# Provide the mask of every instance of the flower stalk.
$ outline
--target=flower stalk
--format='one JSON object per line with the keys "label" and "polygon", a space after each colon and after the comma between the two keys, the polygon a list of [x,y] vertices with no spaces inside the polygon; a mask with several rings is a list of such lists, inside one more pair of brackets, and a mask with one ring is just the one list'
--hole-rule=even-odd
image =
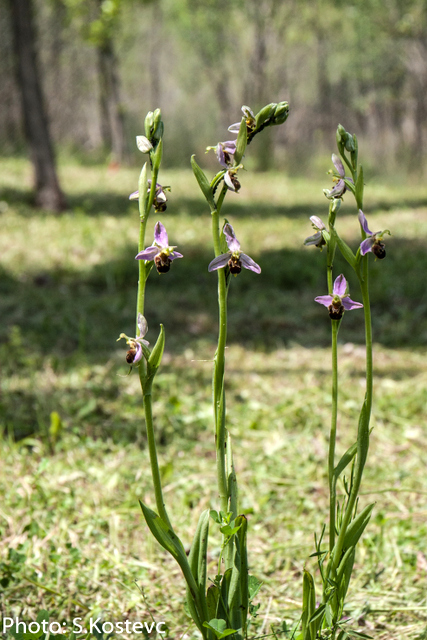
{"label": "flower stalk", "polygon": [[[323,533],[316,541],[316,553],[323,584],[322,602],[313,622],[308,623],[313,616],[314,581],[310,573],[303,584],[303,640],[310,640],[314,637],[324,637],[320,629],[326,630],[327,637],[332,639],[345,633],[341,621],[355,557],[356,546],[368,522],[374,505],[368,505],[358,513],[359,492],[369,449],[369,428],[372,405],[373,383],[372,330],[369,290],[369,273],[368,254],[372,252],[377,259],[385,258],[383,236],[390,231],[371,232],[363,211],[363,169],[358,164],[358,146],[356,136],[348,133],[340,124],[337,131],[337,145],[340,156],[332,155],[335,185],[332,190],[323,190],[330,201],[328,229],[317,216],[310,217],[316,233],[305,240],[305,245],[313,245],[321,249],[326,245],[327,249],[326,265],[328,288],[328,295],[319,296],[314,300],[328,308],[331,319],[332,383],[332,407],[328,454],[329,512],[329,536],[328,553],[321,548]],[[338,402],[338,333],[344,312],[363,307],[364,314],[366,355],[366,391],[358,422],[356,442],[336,461]],[[335,220],[342,198],[348,190],[355,196],[362,241],[356,255],[338,234],[335,228]],[[340,274],[333,284],[334,255],[337,247],[358,278],[362,297],[362,303],[350,299],[346,279]],[[337,505],[337,483],[348,465],[352,465],[349,484],[344,481],[346,497],[340,510]],[[349,176],[345,175],[344,165],[349,169]]]}

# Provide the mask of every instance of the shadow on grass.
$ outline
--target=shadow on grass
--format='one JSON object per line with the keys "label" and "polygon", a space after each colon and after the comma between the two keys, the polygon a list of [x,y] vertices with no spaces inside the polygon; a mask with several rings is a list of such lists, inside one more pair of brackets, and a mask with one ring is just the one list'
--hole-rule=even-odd
{"label": "shadow on grass", "polygon": [[[130,211],[137,211],[137,204],[128,200],[127,194],[119,194],[115,192],[104,192],[97,190],[84,192],[77,194],[67,195],[68,208],[67,213],[74,211],[84,211],[85,215],[92,216],[100,216],[109,215],[117,217],[128,215]],[[256,202],[250,203],[236,199],[227,201],[227,216],[231,218],[238,218],[255,219],[261,217],[286,217],[292,219],[314,215],[319,215],[319,204],[307,204],[277,205],[267,202]],[[30,190],[7,188],[2,191],[1,198],[10,205],[16,207],[17,212],[25,217],[40,216],[40,209],[34,208],[34,199]],[[174,201],[172,196],[168,213],[173,215],[174,211],[184,212],[191,216],[199,216],[206,206],[198,194],[193,198],[180,198]],[[377,200],[370,198],[370,211],[389,211],[400,207],[414,209],[427,207],[427,199],[415,199],[390,202]]]}
{"label": "shadow on grass", "polygon": [[[93,426],[91,433],[102,435],[102,428],[111,428],[126,438],[134,438],[136,425],[112,413],[103,414],[103,401],[97,402],[98,397],[112,403],[118,394],[117,374],[93,373],[106,365],[117,351],[125,357],[125,342],[115,343],[120,332],[133,335],[137,274],[133,246],[123,254],[82,274],[60,270],[17,279],[4,270],[0,275],[0,291],[2,324],[0,328],[0,353],[5,383],[0,408],[0,421],[19,436],[30,434],[38,424],[48,424],[48,412],[38,406],[59,410]],[[326,293],[325,254],[311,248],[264,253],[258,257],[263,270],[259,276],[245,270],[231,281],[229,296],[229,323],[228,344],[238,343],[252,349],[267,351],[295,343],[307,348],[330,345],[330,324],[326,309],[314,302],[314,297]],[[217,328],[216,275],[208,273],[206,256],[195,246],[181,247],[187,259],[174,263],[168,275],[158,276],[154,271],[148,281],[146,315],[150,330],[147,337],[154,344],[160,323],[164,324],[166,332],[166,351],[179,355],[189,348],[197,351],[201,340],[211,344],[213,356]],[[427,295],[424,275],[427,271],[427,243],[394,241],[384,262],[371,262],[370,275],[374,341],[388,347],[425,347],[427,343]],[[29,372],[46,369],[46,378],[68,371],[71,375],[74,367],[87,369],[83,391],[74,388],[71,378],[66,389],[52,394],[47,383],[44,397],[14,389],[8,382],[17,369]],[[346,313],[340,329],[339,342],[364,343],[363,310]],[[334,272],[344,272],[349,281],[352,299],[361,300],[359,286],[346,264],[337,258]]]}
{"label": "shadow on grass", "polygon": [[[11,326],[18,326],[30,351],[62,358],[80,351],[92,362],[99,362],[114,350],[116,337],[121,332],[133,332],[137,274],[133,246],[123,254],[82,274],[63,270],[42,273],[17,280],[5,271],[1,275],[0,289],[3,323],[0,329],[0,342],[7,342]],[[263,349],[271,349],[297,341],[307,347],[329,345],[330,327],[325,308],[313,302],[314,296],[326,293],[324,264],[325,254],[311,248],[306,249],[273,251],[259,255],[262,272],[259,276],[245,269],[238,277],[232,278],[229,296],[229,342],[237,342]],[[393,240],[385,262],[371,261],[371,292],[375,341],[391,347],[427,345],[427,296],[424,279],[427,268],[426,243]],[[195,339],[205,337],[215,343],[217,322],[216,275],[208,273],[206,256],[195,246],[181,247],[187,259],[174,263],[169,274],[160,276],[153,270],[148,282],[146,314],[151,330],[163,322],[168,336],[167,348],[171,351],[181,351]],[[340,332],[341,341],[363,342],[363,312],[346,313]],[[360,298],[358,283],[346,264],[337,256],[334,272],[344,272],[350,282],[351,295],[356,300]]]}

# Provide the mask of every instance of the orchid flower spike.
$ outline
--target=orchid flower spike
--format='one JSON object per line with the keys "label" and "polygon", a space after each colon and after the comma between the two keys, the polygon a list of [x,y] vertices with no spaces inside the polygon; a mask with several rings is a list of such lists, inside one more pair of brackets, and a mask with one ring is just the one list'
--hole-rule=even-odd
{"label": "orchid flower spike", "polygon": [[148,348],[149,342],[143,338],[146,335],[148,328],[147,322],[144,316],[139,312],[137,324],[138,324],[139,335],[134,338],[130,338],[125,333],[121,333],[118,339],[119,340],[124,338],[129,346],[129,349],[126,354],[126,362],[129,364],[137,364],[141,360],[143,353],[142,345]]}
{"label": "orchid flower spike", "polygon": [[385,245],[382,241],[385,233],[392,235],[388,229],[374,233],[369,230],[367,220],[362,210],[359,210],[358,217],[361,227],[368,237],[360,243],[360,251],[363,256],[370,251],[374,254],[377,259],[384,259],[386,256]]}
{"label": "orchid flower spike", "polygon": [[212,260],[208,267],[209,272],[228,266],[232,274],[236,275],[241,272],[241,268],[243,267],[259,274],[261,270],[260,266],[256,263],[247,255],[241,252],[240,248],[240,244],[235,235],[234,230],[231,224],[227,223],[224,226],[223,231],[229,250],[229,252],[218,256]]}
{"label": "orchid flower spike", "polygon": [[[167,200],[165,190],[170,190],[170,187],[164,187],[156,182],[156,190],[154,199],[153,204],[155,211],[162,212],[166,210],[167,206],[166,204]],[[129,195],[129,200],[139,200],[139,191],[136,191]],[[148,178],[148,194],[151,189],[151,185],[152,181]]]}
{"label": "orchid flower spike", "polygon": [[346,185],[345,180],[348,180],[353,183],[352,178],[345,176],[345,170],[342,162],[340,158],[336,154],[332,154],[332,161],[336,169],[336,173],[333,179],[336,183],[332,190],[325,189],[324,192],[328,199],[339,198],[343,196],[347,189]]}
{"label": "orchid flower spike", "polygon": [[326,231],[326,227],[321,219],[317,216],[311,216],[310,219],[314,229],[317,231],[314,235],[307,237],[304,242],[305,246],[313,245],[322,249],[323,246],[326,245],[326,241],[324,235],[321,231]]}
{"label": "orchid flower spike", "polygon": [[337,320],[341,319],[345,310],[351,310],[364,307],[362,303],[356,302],[350,299],[348,295],[348,286],[345,277],[341,274],[336,279],[333,286],[333,295],[318,296],[314,300],[328,308],[331,319]]}
{"label": "orchid flower spike", "polygon": [[171,262],[177,258],[183,258],[182,254],[174,250],[176,246],[169,246],[168,235],[165,228],[159,220],[154,227],[154,240],[153,244],[137,254],[135,259],[139,260],[154,261],[158,273],[165,273],[169,271]]}

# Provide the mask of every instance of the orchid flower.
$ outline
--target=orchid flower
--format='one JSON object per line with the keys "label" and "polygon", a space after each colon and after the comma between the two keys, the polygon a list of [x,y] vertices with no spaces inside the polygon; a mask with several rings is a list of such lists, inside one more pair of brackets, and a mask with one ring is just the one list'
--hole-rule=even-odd
{"label": "orchid flower", "polygon": [[333,295],[329,295],[319,296],[315,298],[315,301],[327,307],[328,307],[330,317],[337,320],[341,319],[345,310],[351,310],[364,307],[362,303],[356,302],[350,299],[348,295],[348,286],[345,277],[341,274],[336,279],[333,286]]}
{"label": "orchid flower", "polygon": [[129,364],[137,364],[141,360],[143,353],[142,345],[148,346],[149,342],[144,339],[148,329],[147,321],[143,315],[139,313],[137,322],[139,331],[139,335],[134,338],[129,338],[125,333],[121,333],[118,339],[119,340],[124,338],[129,346],[129,349],[126,354],[126,362]]}
{"label": "orchid flower", "polygon": [[304,242],[305,246],[313,245],[322,249],[322,247],[327,243],[321,231],[326,231],[326,227],[321,219],[317,216],[310,216],[310,221],[312,222],[313,228],[318,231],[313,235],[306,238]]}
{"label": "orchid flower", "polygon": [[358,217],[361,227],[368,237],[360,243],[360,253],[363,255],[371,251],[378,259],[384,259],[386,255],[384,243],[382,241],[385,233],[391,235],[388,229],[374,233],[369,230],[367,220],[362,210],[359,210]]}
{"label": "orchid flower", "polygon": [[[248,106],[243,105],[241,109],[245,118],[247,130],[248,134],[252,132],[256,127],[256,121],[255,116],[252,110]],[[230,132],[238,134],[240,129],[240,121],[231,125],[228,129]]]}
{"label": "orchid flower", "polygon": [[220,142],[215,146],[208,146],[205,151],[215,150],[216,155],[218,160],[222,167],[226,169],[233,165],[234,161],[234,155],[236,151],[236,140]]}
{"label": "orchid flower", "polygon": [[339,198],[343,196],[347,189],[346,185],[345,180],[348,180],[353,183],[352,178],[345,176],[345,170],[342,162],[340,158],[336,154],[332,154],[332,161],[335,167],[337,174],[334,178],[334,181],[336,181],[336,184],[331,191],[326,189],[323,191],[328,199]]}
{"label": "orchid flower", "polygon": [[240,248],[240,244],[235,235],[234,230],[231,224],[227,223],[224,226],[223,231],[229,250],[229,252],[218,256],[212,260],[208,267],[209,272],[222,268],[228,265],[231,273],[236,275],[241,272],[241,268],[243,267],[259,274],[261,270],[260,266],[256,263],[247,255],[241,252]]}
{"label": "orchid flower", "polygon": [[224,175],[224,181],[227,187],[231,190],[237,193],[240,189],[241,185],[237,177],[237,169],[229,169]]}
{"label": "orchid flower", "polygon": [[237,178],[237,172],[239,168],[242,168],[242,165],[235,166],[234,154],[236,153],[236,141],[226,141],[224,142],[220,142],[214,147],[211,146],[207,147],[206,151],[215,150],[219,162],[224,169],[227,169],[223,176],[226,186],[231,190],[237,193],[241,186],[239,181]]}
{"label": "orchid flower", "polygon": [[154,227],[154,240],[153,244],[137,254],[135,259],[139,260],[154,261],[158,273],[165,273],[169,271],[171,262],[177,258],[183,258],[182,254],[174,250],[176,246],[169,246],[168,235],[165,228],[159,220]]}
{"label": "orchid flower", "polygon": [[[156,189],[155,196],[153,202],[154,209],[159,212],[164,212],[168,206],[166,204],[167,200],[165,190],[170,190],[170,187],[164,187],[156,182]],[[136,191],[129,195],[129,200],[139,200],[139,191]],[[148,178],[148,193],[151,189],[151,185],[152,181]]]}

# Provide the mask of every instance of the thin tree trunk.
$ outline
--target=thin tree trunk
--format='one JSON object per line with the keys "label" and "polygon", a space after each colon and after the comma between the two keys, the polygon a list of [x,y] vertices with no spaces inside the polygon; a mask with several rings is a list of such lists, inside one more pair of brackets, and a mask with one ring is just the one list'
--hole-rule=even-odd
{"label": "thin tree trunk", "polygon": [[[99,59],[100,83],[100,100],[104,142],[111,142],[112,158],[113,162],[120,163],[124,161],[126,156],[126,146],[124,128],[124,121],[123,108],[120,99],[119,79],[117,68],[117,59],[114,53],[112,40],[108,39],[105,43],[98,48]],[[107,122],[109,128],[107,133]]]}
{"label": "thin tree trunk", "polygon": [[35,34],[32,16],[32,0],[10,0],[11,13],[14,36],[15,63],[17,76],[21,94],[25,134],[29,147],[35,175],[35,199],[36,205],[46,209],[58,212],[66,208],[66,201],[60,188],[56,172],[54,155],[49,133],[47,113],[44,108],[42,91],[38,71],[36,55]]}

